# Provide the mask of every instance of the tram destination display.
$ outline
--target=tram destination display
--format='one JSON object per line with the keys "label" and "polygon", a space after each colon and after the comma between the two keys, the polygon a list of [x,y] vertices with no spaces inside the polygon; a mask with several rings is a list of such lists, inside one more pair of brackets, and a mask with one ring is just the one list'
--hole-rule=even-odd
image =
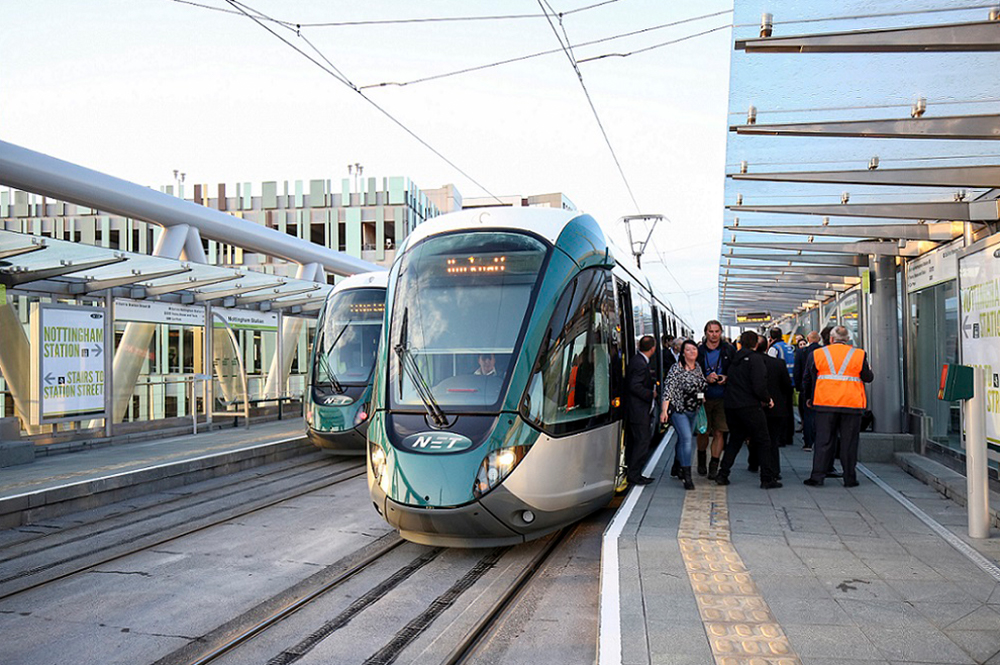
{"label": "tram destination display", "polygon": [[105,311],[100,308],[45,304],[39,304],[32,307],[31,322],[32,341],[31,368],[32,392],[36,397],[32,405],[32,419],[35,424],[105,416]]}
{"label": "tram destination display", "polygon": [[963,252],[958,261],[959,291],[958,333],[961,347],[962,364],[981,367],[985,373],[986,405],[986,434],[989,459],[1000,462],[1000,249],[999,238],[986,240],[983,246],[977,246]]}

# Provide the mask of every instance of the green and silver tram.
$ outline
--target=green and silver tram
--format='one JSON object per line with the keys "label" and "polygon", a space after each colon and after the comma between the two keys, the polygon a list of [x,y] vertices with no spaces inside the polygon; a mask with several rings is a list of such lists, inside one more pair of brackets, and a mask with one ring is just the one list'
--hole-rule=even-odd
{"label": "green and silver tram", "polygon": [[406,239],[390,272],[386,304],[388,315],[374,375],[368,443],[368,480],[375,508],[405,538],[418,543],[452,546],[490,546],[523,542],[565,526],[606,505],[622,484],[624,368],[640,336],[687,330],[636,267],[622,263],[593,217],[560,210],[511,208],[455,212],[423,223]]}
{"label": "green and silver tram", "polygon": [[318,321],[311,361],[305,415],[308,437],[318,447],[342,454],[364,454],[370,411],[371,380],[383,324],[388,271],[355,275],[339,282],[329,295]]}

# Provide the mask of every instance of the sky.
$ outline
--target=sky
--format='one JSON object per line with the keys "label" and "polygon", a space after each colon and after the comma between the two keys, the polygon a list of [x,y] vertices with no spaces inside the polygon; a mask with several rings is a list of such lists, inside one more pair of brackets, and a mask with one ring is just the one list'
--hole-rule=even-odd
{"label": "sky", "polygon": [[[423,189],[454,183],[465,198],[562,192],[624,244],[622,215],[665,214],[643,258],[643,267],[680,316],[697,330],[715,314],[722,224],[731,29],[732,1],[668,2],[661,0],[424,0],[418,3],[389,0],[253,0],[242,8],[286,23],[263,21],[275,35],[223,0],[87,0],[40,0],[6,3],[0,35],[0,139],[141,184],[157,187],[174,183],[174,169],[186,174],[186,184],[347,178],[347,164],[361,163],[366,177],[406,176]],[[418,83],[378,86],[411,81],[550,50],[552,54]],[[523,16],[485,20],[370,23],[374,21],[476,16]],[[642,30],[641,34],[587,46],[582,43]],[[584,85],[558,39],[570,43]],[[542,6],[564,15],[548,21]],[[667,24],[717,13],[711,17],[671,26]]]}

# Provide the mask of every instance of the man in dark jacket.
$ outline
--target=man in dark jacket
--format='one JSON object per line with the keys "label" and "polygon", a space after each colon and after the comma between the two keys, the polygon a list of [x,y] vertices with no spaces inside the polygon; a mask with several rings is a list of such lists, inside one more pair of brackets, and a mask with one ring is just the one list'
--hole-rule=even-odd
{"label": "man in dark jacket", "polygon": [[763,356],[755,350],[760,337],[753,331],[744,331],[739,338],[740,348],[730,365],[724,401],[727,421],[730,432],[716,480],[719,485],[728,485],[730,472],[744,441],[749,439],[749,445],[758,449],[761,489],[781,488],[773,462],[776,452],[772,451],[764,409],[774,406],[767,390],[767,372]]}
{"label": "man in dark jacket", "polygon": [[815,440],[815,413],[812,408],[807,405],[812,396],[806,393],[804,381],[807,366],[811,361],[813,352],[820,347],[820,335],[814,331],[810,331],[806,337],[808,345],[796,351],[794,362],[793,376],[796,389],[800,392],[799,399],[801,417],[802,417],[804,450],[812,451]]}
{"label": "man in dark jacket", "polygon": [[656,342],[654,337],[647,335],[639,339],[638,352],[630,361],[626,370],[626,395],[628,434],[626,448],[627,480],[633,484],[648,484],[654,480],[641,474],[648,457],[651,434],[652,411],[654,396],[654,384],[650,360],[656,351]]}
{"label": "man in dark jacket", "polygon": [[787,364],[780,358],[767,355],[759,346],[758,351],[762,354],[767,372],[767,391],[774,405],[769,408],[765,409],[765,413],[771,445],[772,460],[771,461],[776,477],[780,477],[780,462],[779,447],[784,446],[784,439],[792,428],[792,412],[793,388],[788,372]]}
{"label": "man in dark jacket", "polygon": [[[705,339],[698,347],[698,362],[708,383],[705,393],[705,407],[707,419],[707,434],[698,434],[697,457],[697,474],[708,475],[708,479],[715,479],[723,449],[726,434],[729,430],[726,420],[724,401],[727,377],[732,360],[736,354],[735,348],[723,339],[721,322],[712,319],[704,327]],[[706,455],[711,441],[711,460],[706,468]]]}

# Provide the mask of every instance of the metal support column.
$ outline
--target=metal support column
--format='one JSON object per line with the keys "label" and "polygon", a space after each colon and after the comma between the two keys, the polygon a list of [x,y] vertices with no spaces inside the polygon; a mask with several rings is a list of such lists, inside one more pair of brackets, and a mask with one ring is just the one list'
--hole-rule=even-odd
{"label": "metal support column", "polygon": [[104,307],[105,311],[104,326],[104,406],[105,412],[104,425],[105,435],[108,439],[113,436],[114,408],[114,389],[115,385],[114,376],[115,341],[114,306],[114,297],[111,289],[107,289],[104,293]]}
{"label": "metal support column", "polygon": [[878,256],[871,259],[871,280],[872,288],[870,309],[871,321],[871,340],[867,355],[875,377],[870,390],[870,406],[875,418],[875,431],[883,433],[901,433],[901,420],[902,400],[901,396],[900,339],[897,316],[897,286],[895,258],[891,256]]}
{"label": "metal support column", "polygon": [[974,366],[974,396],[965,402],[965,428],[968,527],[968,533],[971,538],[984,539],[990,537],[989,492],[986,432],[986,378],[983,368]]}

